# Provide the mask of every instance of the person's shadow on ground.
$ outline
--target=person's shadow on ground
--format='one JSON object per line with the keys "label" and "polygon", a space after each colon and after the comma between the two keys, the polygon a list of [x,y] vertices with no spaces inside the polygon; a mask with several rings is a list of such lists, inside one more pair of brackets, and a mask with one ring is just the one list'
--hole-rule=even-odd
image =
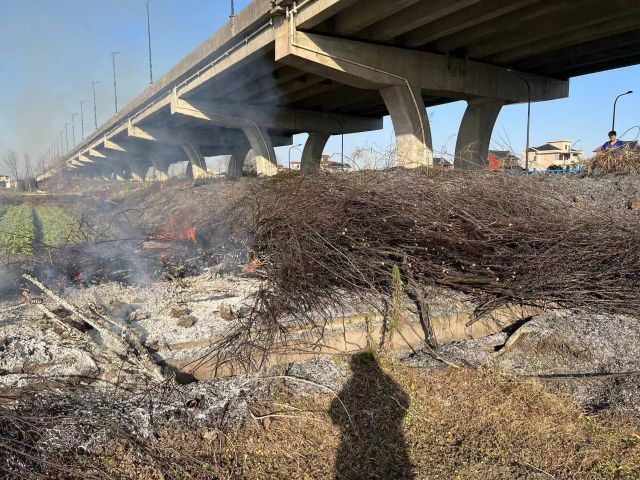
{"label": "person's shadow on ground", "polygon": [[358,353],[351,358],[352,377],[339,394],[340,401],[335,398],[331,405],[330,414],[333,422],[341,428],[341,440],[336,459],[336,480],[376,479],[410,479],[414,478],[403,430],[403,420],[409,406],[409,397],[390,376],[383,372],[373,354],[369,353]]}

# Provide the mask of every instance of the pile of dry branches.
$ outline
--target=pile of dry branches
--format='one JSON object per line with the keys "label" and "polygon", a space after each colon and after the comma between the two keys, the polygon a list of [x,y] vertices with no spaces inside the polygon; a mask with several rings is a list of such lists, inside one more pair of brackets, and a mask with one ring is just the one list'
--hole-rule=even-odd
{"label": "pile of dry branches", "polygon": [[465,292],[479,302],[478,314],[510,303],[586,308],[602,312],[640,314],[640,217],[574,202],[557,194],[538,179],[524,177],[397,170],[393,172],[372,172],[338,176],[286,177],[256,182],[238,204],[230,205],[237,219],[235,229],[246,229],[251,247],[263,261],[266,284],[249,324],[255,336],[257,322],[273,333],[283,328],[282,318],[296,318],[296,325],[332,314],[349,301],[391,299],[394,266],[400,269],[407,294],[420,306],[425,285],[436,285]]}
{"label": "pile of dry branches", "polygon": [[600,152],[586,162],[586,165],[590,172],[597,174],[610,173],[631,173],[635,174],[640,173],[640,151],[627,147],[617,150],[611,150]]}

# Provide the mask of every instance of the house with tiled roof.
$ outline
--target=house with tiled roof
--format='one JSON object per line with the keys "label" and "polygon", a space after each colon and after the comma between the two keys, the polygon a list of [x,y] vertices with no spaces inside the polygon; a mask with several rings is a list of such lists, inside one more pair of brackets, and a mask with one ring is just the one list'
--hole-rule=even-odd
{"label": "house with tiled roof", "polygon": [[578,164],[582,157],[582,150],[578,150],[573,148],[574,143],[569,140],[561,140],[557,141],[550,141],[540,146],[529,148],[529,170],[539,171],[550,170],[564,170],[574,168]]}

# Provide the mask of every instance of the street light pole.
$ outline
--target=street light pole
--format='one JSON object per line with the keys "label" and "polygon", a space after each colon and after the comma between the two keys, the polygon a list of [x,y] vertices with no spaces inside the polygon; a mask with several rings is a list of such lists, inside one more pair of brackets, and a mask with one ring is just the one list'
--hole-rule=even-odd
{"label": "street light pole", "polygon": [[116,115],[118,113],[118,109],[117,88],[117,80],[116,65],[116,61],[115,59],[116,55],[120,53],[121,52],[116,51],[111,53],[112,58],[113,74],[114,95],[115,111]]}
{"label": "street light pole", "polygon": [[71,115],[72,123],[72,134],[73,144],[74,148],[76,146],[75,127],[75,117],[79,115],[78,113],[74,113]]}
{"label": "street light pole", "polygon": [[153,84],[153,79],[152,58],[151,39],[150,16],[150,0],[145,0],[145,4],[147,13],[147,23],[148,43],[149,65],[150,80],[150,84]]}
{"label": "street light pole", "polygon": [[301,144],[297,144],[297,145],[290,146],[288,152],[288,168],[290,172],[291,170],[291,150],[293,149],[301,146]]}
{"label": "street light pole", "polygon": [[81,137],[83,141],[84,139],[84,120],[83,105],[85,101],[81,99],[80,103],[80,107],[81,125]]}
{"label": "street light pole", "polygon": [[528,97],[527,106],[527,126],[526,139],[525,162],[525,171],[528,172],[529,170],[529,160],[530,138],[531,114],[531,87],[529,81],[518,73],[510,68],[506,69],[515,75],[519,78],[526,84]]}
{"label": "street light pole", "polygon": [[630,90],[617,96],[614,102],[613,108],[612,125],[611,131],[615,131],[615,123],[616,109],[616,105],[620,97],[631,94],[634,92]]}
{"label": "street light pole", "polygon": [[93,96],[94,116],[94,122],[95,130],[98,130],[97,115],[96,96],[95,85],[101,83],[100,81],[94,81],[92,82]]}

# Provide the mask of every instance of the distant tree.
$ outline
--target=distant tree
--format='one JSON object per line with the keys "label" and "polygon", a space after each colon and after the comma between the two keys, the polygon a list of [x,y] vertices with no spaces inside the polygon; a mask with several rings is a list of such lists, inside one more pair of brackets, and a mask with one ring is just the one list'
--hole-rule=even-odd
{"label": "distant tree", "polygon": [[16,183],[19,179],[18,162],[18,156],[15,150],[9,149],[3,155],[2,161],[7,171],[7,173]]}
{"label": "distant tree", "polygon": [[32,191],[32,184],[34,183],[33,166],[31,158],[29,154],[25,152],[24,157],[24,183],[28,191]]}

